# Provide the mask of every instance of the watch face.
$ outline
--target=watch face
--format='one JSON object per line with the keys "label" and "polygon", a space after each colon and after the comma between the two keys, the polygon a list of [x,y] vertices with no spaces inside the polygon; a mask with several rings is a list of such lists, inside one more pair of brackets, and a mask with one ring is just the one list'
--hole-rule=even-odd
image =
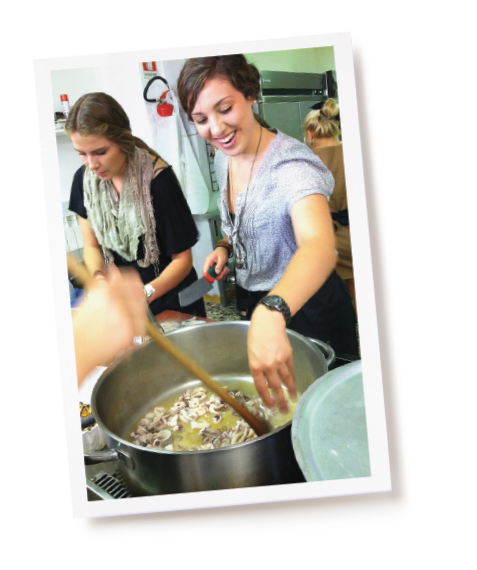
{"label": "watch face", "polygon": [[149,284],[148,284],[144,286],[144,290],[147,298],[149,298],[155,293],[155,289]]}
{"label": "watch face", "polygon": [[270,296],[265,299],[265,302],[266,300],[268,306],[275,308],[282,308],[286,305],[282,299],[280,297],[276,296]]}
{"label": "watch face", "polygon": [[274,295],[266,297],[260,301],[263,304],[269,308],[269,309],[276,310],[282,313],[285,319],[287,324],[291,319],[291,313],[289,308],[285,301],[281,297]]}

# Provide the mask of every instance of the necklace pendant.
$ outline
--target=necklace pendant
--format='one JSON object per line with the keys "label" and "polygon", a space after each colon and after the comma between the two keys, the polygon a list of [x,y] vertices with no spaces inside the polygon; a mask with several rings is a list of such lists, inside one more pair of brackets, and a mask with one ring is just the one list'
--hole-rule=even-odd
{"label": "necklace pendant", "polygon": [[247,267],[246,261],[244,257],[242,255],[237,258],[236,259],[235,263],[235,267],[240,270],[242,269],[246,269]]}

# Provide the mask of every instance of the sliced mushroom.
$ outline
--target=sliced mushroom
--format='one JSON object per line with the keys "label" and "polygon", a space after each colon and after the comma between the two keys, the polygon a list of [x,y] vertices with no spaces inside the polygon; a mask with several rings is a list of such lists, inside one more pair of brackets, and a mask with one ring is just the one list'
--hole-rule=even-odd
{"label": "sliced mushroom", "polygon": [[182,421],[187,422],[193,421],[197,419],[199,417],[196,411],[187,408],[183,410],[182,409],[179,417]]}
{"label": "sliced mushroom", "polygon": [[142,446],[146,446],[147,444],[147,436],[143,435],[140,435],[137,439],[135,443]]}
{"label": "sliced mushroom", "polygon": [[164,440],[170,437],[171,435],[171,431],[166,429],[162,429],[164,430],[159,431],[157,435],[158,438],[162,440]]}
{"label": "sliced mushroom", "polygon": [[164,448],[171,443],[172,443],[172,434],[170,430],[164,429],[155,434],[155,438],[153,443],[156,447],[160,447]]}
{"label": "sliced mushroom", "polygon": [[193,421],[192,420],[191,425],[192,429],[203,429],[208,428],[210,424],[204,421],[201,422]]}
{"label": "sliced mushroom", "polygon": [[224,433],[220,430],[215,430],[211,428],[207,427],[201,431],[201,436],[206,437],[213,438],[218,437]]}
{"label": "sliced mushroom", "polygon": [[198,416],[204,415],[206,412],[207,414],[208,409],[206,405],[207,404],[202,404],[193,410],[197,413]]}
{"label": "sliced mushroom", "polygon": [[174,415],[170,417],[167,422],[167,425],[171,427],[174,427],[179,424],[178,423],[179,415]]}
{"label": "sliced mushroom", "polygon": [[149,430],[154,432],[158,431],[164,427],[167,424],[167,420],[163,417],[156,417],[156,418],[149,427]]}
{"label": "sliced mushroom", "polygon": [[166,413],[166,409],[163,407],[155,407],[154,410],[154,415],[157,417],[161,417]]}
{"label": "sliced mushroom", "polygon": [[[202,385],[187,390],[177,398],[169,410],[162,406],[155,406],[154,411],[147,414],[139,421],[138,428],[130,434],[131,439],[135,444],[151,448],[184,451],[193,451],[226,447],[253,440],[257,437],[255,433],[248,423],[243,420],[232,407],[225,403],[215,394],[210,395]],[[271,412],[264,408],[260,398],[250,398],[239,390],[233,390],[229,392],[256,416],[262,418],[266,418],[278,412]],[[191,425],[192,429],[198,430],[202,440],[202,446],[188,449],[178,445],[178,441],[183,437],[178,432],[184,432],[184,427],[187,423]],[[235,425],[231,428],[225,425],[212,429],[210,425],[217,425],[224,421],[225,412],[237,418]]]}

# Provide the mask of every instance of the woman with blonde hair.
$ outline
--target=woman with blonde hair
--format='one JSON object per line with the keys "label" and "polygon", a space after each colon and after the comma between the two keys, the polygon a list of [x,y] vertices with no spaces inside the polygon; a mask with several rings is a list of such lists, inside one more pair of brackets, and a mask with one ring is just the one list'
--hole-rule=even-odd
{"label": "woman with blonde hair", "polygon": [[84,164],[74,175],[69,208],[78,215],[84,242],[83,256],[86,267],[98,279],[108,278],[107,266],[111,264],[121,267],[130,266],[137,270],[145,287],[151,310],[155,315],[165,310],[181,310],[193,315],[206,316],[203,300],[181,309],[178,299],[178,292],[198,279],[192,263],[192,247],[198,242],[198,233],[188,205],[172,168],[152,149],[132,134],[129,119],[121,105],[111,95],[96,92],[83,95],[72,108],[64,128]]}
{"label": "woman with blonde hair", "polygon": [[237,307],[245,319],[251,320],[248,336],[249,365],[259,394],[266,405],[273,408],[276,403],[281,411],[288,410],[281,383],[288,388],[292,397],[296,395],[292,351],[286,332],[286,327],[303,334],[329,342],[335,350],[349,354],[358,354],[354,312],[349,291],[334,271],[335,257],[334,234],[327,202],[333,188],[333,177],[320,160],[303,144],[280,132],[274,132],[260,125],[254,116],[253,105],[260,92],[260,76],[256,67],[248,63],[243,54],[188,59],[182,70],[178,82],[178,93],[181,104],[189,119],[193,121],[200,136],[217,149],[214,159],[220,194],[218,202],[225,237],[205,260],[204,272],[216,263],[217,278],[222,279],[227,273],[226,263],[229,255],[235,255]]}
{"label": "woman with blonde hair", "polygon": [[329,201],[329,206],[335,230],[336,246],[338,257],[336,265],[336,270],[338,274],[345,282],[352,296],[356,309],[356,300],[352,257],[346,188],[342,144],[340,140],[341,133],[339,126],[339,109],[334,99],[328,99],[325,103],[321,102],[313,106],[312,111],[306,116],[304,125],[306,133],[306,141],[312,150],[323,162],[333,175],[335,182],[334,190]]}

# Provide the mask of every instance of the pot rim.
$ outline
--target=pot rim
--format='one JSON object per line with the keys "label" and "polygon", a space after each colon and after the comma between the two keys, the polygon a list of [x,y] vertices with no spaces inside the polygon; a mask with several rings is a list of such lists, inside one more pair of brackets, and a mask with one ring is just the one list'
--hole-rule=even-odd
{"label": "pot rim", "polygon": [[[180,451],[148,448],[133,443],[115,434],[105,426],[101,418],[97,416],[96,406],[97,393],[103,380],[103,378],[133,354],[141,350],[145,346],[155,342],[151,339],[144,343],[132,348],[120,356],[111,364],[106,368],[98,379],[94,387],[91,398],[91,409],[97,423],[106,434],[112,439],[123,445],[142,451],[149,452],[156,454],[179,455],[187,455],[219,452],[221,451],[232,450],[243,447],[258,441],[261,441],[292,426],[293,418],[281,426],[268,433],[251,440],[221,448],[202,450]],[[325,367],[325,375],[327,370],[327,366],[325,358],[321,350],[313,343],[304,336],[290,329],[286,329],[288,335],[298,338],[306,344],[318,357],[322,359]],[[251,322],[248,321],[221,321],[217,322],[204,322],[207,327],[233,326],[238,326],[248,328]],[[182,327],[166,334],[167,337],[188,333],[192,328],[187,327]],[[297,406],[302,396],[305,392],[298,398]],[[316,378],[311,385],[312,385],[320,378]],[[196,380],[202,385],[203,383],[198,379]]]}

